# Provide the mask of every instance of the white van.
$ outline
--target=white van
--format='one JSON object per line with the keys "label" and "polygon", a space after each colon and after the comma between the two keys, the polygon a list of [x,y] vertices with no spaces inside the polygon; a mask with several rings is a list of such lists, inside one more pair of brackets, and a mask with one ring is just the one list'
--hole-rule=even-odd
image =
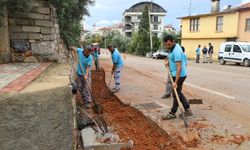
{"label": "white van", "polygon": [[227,64],[225,63],[228,62],[234,62],[238,65],[241,65],[239,64],[243,63],[243,65],[249,67],[250,65],[250,43],[246,42],[224,42],[226,43],[222,43],[220,47],[218,59],[219,59],[221,65]]}

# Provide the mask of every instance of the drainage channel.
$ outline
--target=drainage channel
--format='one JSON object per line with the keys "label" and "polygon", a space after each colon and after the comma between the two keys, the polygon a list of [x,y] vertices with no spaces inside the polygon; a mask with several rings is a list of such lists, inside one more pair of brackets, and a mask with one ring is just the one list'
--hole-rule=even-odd
{"label": "drainage channel", "polygon": [[[183,149],[183,145],[180,144],[175,141],[164,131],[156,124],[152,121],[146,117],[139,111],[132,107],[124,104],[113,94],[109,91],[104,92],[104,98],[100,98],[100,94],[102,90],[106,87],[105,80],[105,76],[104,69],[98,72],[94,71],[92,73],[92,90],[94,97],[97,101],[97,102],[103,106],[104,112],[101,116],[107,125],[108,132],[103,134],[98,125],[93,125],[79,129],[79,119],[76,118],[79,115],[79,111],[75,112],[75,119],[78,125],[78,130],[76,138],[78,137],[76,149],[78,150],[82,149],[93,150],[121,150],[140,150],[144,149],[155,150],[178,150]],[[91,109],[87,109],[83,107],[83,102],[81,96],[77,92],[75,99],[76,100],[75,107],[81,107],[85,111],[93,118],[97,116]],[[136,106],[145,109],[160,109],[163,107],[156,103],[146,103]],[[82,112],[80,116],[87,115]]]}

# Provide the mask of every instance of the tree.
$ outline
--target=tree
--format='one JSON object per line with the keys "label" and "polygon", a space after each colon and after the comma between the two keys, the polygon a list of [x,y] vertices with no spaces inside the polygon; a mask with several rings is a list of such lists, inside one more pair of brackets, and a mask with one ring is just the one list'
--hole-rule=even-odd
{"label": "tree", "polygon": [[9,12],[14,15],[24,15],[28,13],[32,9],[31,2],[33,0],[24,0],[20,1],[16,0],[0,0],[0,14],[1,16],[3,12],[2,11],[4,6],[6,6]]}
{"label": "tree", "polygon": [[149,13],[148,6],[146,5],[142,14],[141,20],[139,26],[138,39],[139,37],[138,44],[136,50],[136,54],[140,55],[145,56],[147,52],[149,52],[151,50],[150,45],[150,38],[149,34],[150,32],[149,17]]}
{"label": "tree", "polygon": [[130,41],[129,51],[128,52],[132,54],[134,54],[138,45],[138,40],[139,40],[138,36],[139,36],[137,32],[133,32],[132,34],[131,43]]}
{"label": "tree", "polygon": [[160,39],[156,36],[154,34],[153,39],[153,51],[155,51],[159,49],[161,44],[161,43]]}
{"label": "tree", "polygon": [[92,0],[47,0],[50,1],[55,8],[56,8],[59,22],[61,36],[67,46],[71,45],[75,45],[79,46],[80,39],[82,31],[81,19],[82,20],[84,15],[90,15],[88,11],[87,6],[92,4],[95,2]]}
{"label": "tree", "polygon": [[117,32],[119,33],[115,35],[112,39],[112,45],[115,45],[121,52],[125,52],[129,46],[130,43],[128,38],[124,36],[119,32]]}

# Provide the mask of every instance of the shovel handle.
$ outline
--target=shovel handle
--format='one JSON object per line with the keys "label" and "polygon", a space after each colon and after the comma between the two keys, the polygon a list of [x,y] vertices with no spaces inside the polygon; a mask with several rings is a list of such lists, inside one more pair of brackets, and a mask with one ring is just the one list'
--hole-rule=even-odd
{"label": "shovel handle", "polygon": [[[97,105],[96,100],[95,102],[94,97],[91,89],[88,83],[85,79],[86,78],[83,78],[86,83],[87,87],[90,91],[93,102],[95,106]],[[78,54],[76,52],[76,58],[77,56],[78,63],[80,66],[82,72],[84,76],[85,76],[83,67],[80,61]]]}
{"label": "shovel handle", "polygon": [[187,92],[195,99],[197,97],[185,86],[187,85],[183,84]]}
{"label": "shovel handle", "polygon": [[113,74],[112,72],[111,75],[108,85],[108,89],[110,86]]}
{"label": "shovel handle", "polygon": [[[174,93],[175,93],[178,104],[180,108],[181,112],[184,122],[185,127],[188,127],[188,123],[184,114],[184,110],[185,111],[183,106],[181,102],[176,88],[172,88],[174,89]],[[169,68],[168,66],[168,71],[172,85],[173,85],[174,82]]]}

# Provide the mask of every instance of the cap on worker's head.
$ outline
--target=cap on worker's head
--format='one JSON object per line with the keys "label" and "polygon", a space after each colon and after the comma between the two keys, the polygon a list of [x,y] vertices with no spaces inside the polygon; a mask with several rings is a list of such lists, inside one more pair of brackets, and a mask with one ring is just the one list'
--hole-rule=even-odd
{"label": "cap on worker's head", "polygon": [[114,47],[113,46],[112,44],[111,44],[109,44],[107,48],[109,49]]}
{"label": "cap on worker's head", "polygon": [[174,37],[171,35],[166,35],[165,37],[164,35],[163,42],[171,41],[172,43],[174,41]]}
{"label": "cap on worker's head", "polygon": [[91,51],[92,49],[93,48],[89,45],[85,47],[85,50],[87,50]]}

